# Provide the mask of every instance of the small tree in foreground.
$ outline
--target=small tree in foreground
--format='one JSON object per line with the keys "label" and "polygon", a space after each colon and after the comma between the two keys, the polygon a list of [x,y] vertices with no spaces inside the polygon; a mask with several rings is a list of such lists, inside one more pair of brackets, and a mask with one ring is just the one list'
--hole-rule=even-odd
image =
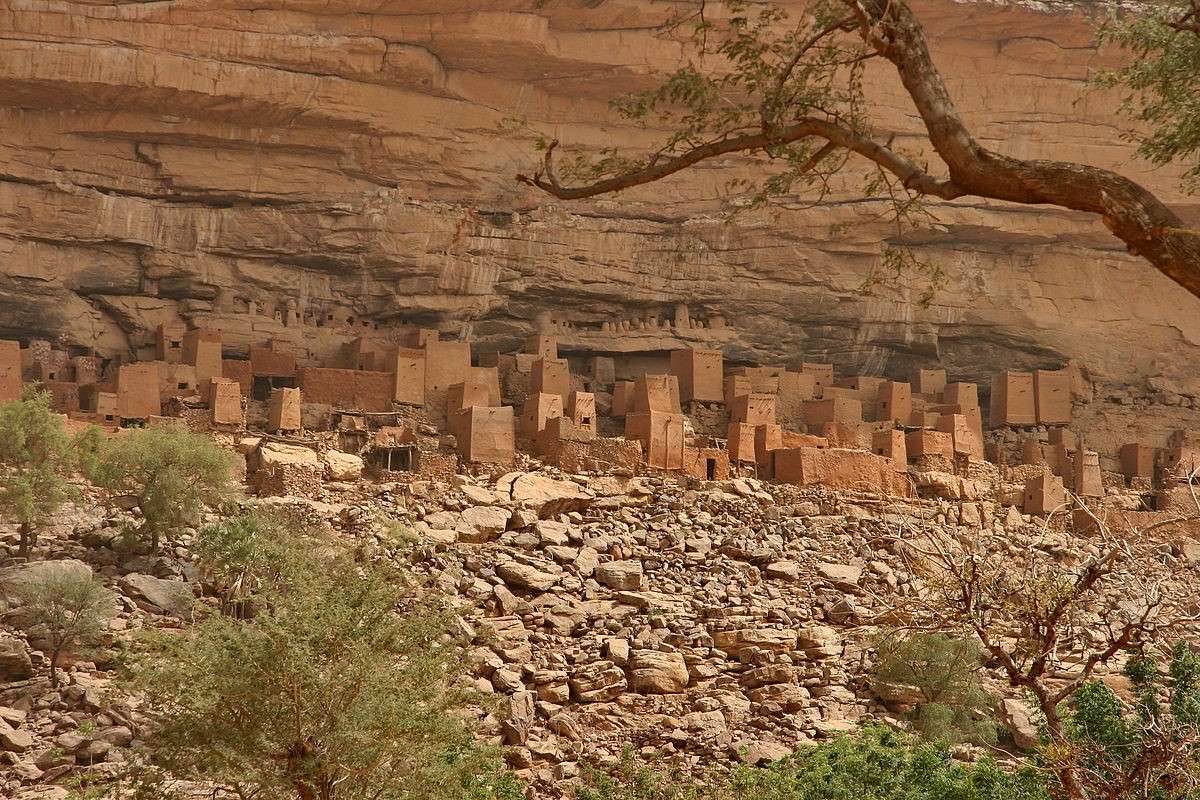
{"label": "small tree in foreground", "polygon": [[[505,790],[497,760],[474,745],[470,729],[453,714],[464,700],[450,687],[455,678],[442,616],[423,606],[397,614],[398,604],[409,598],[378,574],[361,574],[353,564],[341,559],[304,571],[304,580],[269,582],[257,595],[263,603],[251,621],[216,614],[190,633],[160,640],[155,651],[143,659],[138,679],[153,726],[147,754],[155,776],[210,784],[244,797],[316,800],[490,798]],[[147,780],[144,785],[159,797],[164,783]]]}
{"label": "small tree in foreground", "polygon": [[135,504],[141,512],[142,524],[135,530],[139,538],[149,539],[150,550],[157,550],[162,536],[171,531],[194,523],[205,505],[213,505],[231,496],[233,492],[231,469],[233,455],[203,435],[166,427],[153,427],[129,431],[106,442],[99,452],[96,465],[90,470],[92,481],[109,492],[111,499],[125,500]]}
{"label": "small tree in foreground", "polygon": [[980,646],[976,642],[953,638],[939,633],[918,632],[907,636],[884,636],[876,643],[877,661],[873,671],[873,678],[878,682],[915,687],[922,697],[912,715],[913,727],[927,740],[955,744],[960,742],[993,743],[997,740],[995,726],[987,715],[994,701],[983,689],[979,674],[982,661]]}
{"label": "small tree in foreground", "polygon": [[38,533],[74,494],[68,478],[78,462],[79,452],[93,439],[89,434],[74,440],[66,433],[60,416],[52,411],[48,394],[31,385],[26,387],[21,400],[0,404],[0,465],[8,469],[0,481],[0,510],[18,522],[20,534],[20,553],[26,556],[37,542]]}
{"label": "small tree in foreground", "polygon": [[115,614],[115,596],[90,574],[64,570],[54,570],[20,587],[19,596],[22,603],[21,611],[30,630],[43,631],[49,644],[49,677],[53,687],[59,686],[58,665],[63,652],[79,645],[91,645],[97,643],[103,632],[105,623]]}

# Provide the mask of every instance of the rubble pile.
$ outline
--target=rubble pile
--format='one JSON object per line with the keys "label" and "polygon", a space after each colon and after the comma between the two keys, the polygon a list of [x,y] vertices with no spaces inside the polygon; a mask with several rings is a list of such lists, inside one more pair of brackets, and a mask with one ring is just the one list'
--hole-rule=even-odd
{"label": "rubble pile", "polygon": [[[764,483],[745,478],[688,485],[663,476],[569,475],[549,469],[500,476],[400,483],[327,482],[320,497],[274,497],[248,502],[287,511],[300,525],[325,530],[375,557],[403,562],[454,609],[464,641],[468,682],[482,695],[480,735],[505,746],[506,758],[539,797],[560,797],[583,763],[612,764],[627,747],[669,755],[696,769],[768,762],[805,743],[853,730],[868,719],[904,726],[901,713],[912,701],[901,688],[871,686],[872,641],[897,601],[922,589],[901,558],[905,544],[935,530],[975,537],[986,531],[1003,534],[1015,554],[1037,547],[1069,566],[1099,552],[1095,544],[1008,507],[974,499],[909,499]],[[10,797],[65,797],[68,780],[117,774],[142,735],[135,702],[109,690],[114,680],[116,645],[143,626],[178,628],[216,604],[189,558],[187,531],[154,556],[122,554],[118,521],[85,506],[64,517],[42,545],[41,559],[0,567],[0,595],[10,598],[16,585],[47,570],[91,570],[120,595],[120,609],[98,651],[70,655],[62,686],[52,690],[41,667],[46,655],[37,630],[23,629],[20,606],[8,607],[0,646],[0,760],[6,765],[0,789]],[[1035,735],[1029,712],[996,674],[988,684],[1003,700],[1008,747],[1027,747]],[[1181,563],[1200,559],[1200,548],[1190,542],[1162,552]],[[397,544],[395,529],[405,530],[407,545]]]}

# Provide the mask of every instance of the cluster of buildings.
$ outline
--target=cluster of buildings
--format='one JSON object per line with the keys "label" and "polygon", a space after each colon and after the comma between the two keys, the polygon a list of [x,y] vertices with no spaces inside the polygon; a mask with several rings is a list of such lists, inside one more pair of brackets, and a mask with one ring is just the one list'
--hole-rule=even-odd
{"label": "cluster of buildings", "polygon": [[[990,383],[986,415],[976,383],[948,381],[943,369],[918,369],[907,382],[866,375],[836,375],[832,363],[802,362],[796,368],[727,365],[720,350],[686,348],[648,356],[559,357],[554,330],[530,337],[521,353],[472,352],[471,342],[442,340],[436,330],[416,328],[348,341],[334,364],[315,364],[276,339],[246,348],[225,348],[220,331],[161,324],[154,335],[154,359],[130,362],[68,353],[42,340],[0,342],[0,401],[18,397],[23,383],[36,382],[49,392],[55,409],[72,418],[112,428],[182,419],[189,427],[231,431],[258,430],[296,446],[334,447],[359,453],[370,467],[392,473],[454,472],[461,464],[510,466],[518,457],[532,456],[571,472],[668,470],[708,481],[748,474],[767,480],[905,495],[914,492],[913,471],[966,475],[982,463],[1031,466],[1022,503],[1026,512],[1043,514],[1061,503],[1067,488],[1087,498],[1106,494],[1099,455],[1080,444],[1071,432],[1072,388],[1068,371],[999,372]],[[1179,431],[1165,450],[1130,442],[1118,454],[1124,484],[1149,489],[1165,475],[1200,464],[1200,442]],[[1017,450],[990,430],[1028,431]]]}

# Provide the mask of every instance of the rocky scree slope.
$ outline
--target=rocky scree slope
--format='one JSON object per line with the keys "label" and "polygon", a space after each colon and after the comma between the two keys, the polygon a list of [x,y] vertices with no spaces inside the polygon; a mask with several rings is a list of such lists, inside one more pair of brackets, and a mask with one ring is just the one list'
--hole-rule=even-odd
{"label": "rocky scree slope", "polygon": [[[1002,537],[1015,556],[1034,548],[1066,570],[1099,553],[1098,546],[986,501],[898,501],[739,480],[690,488],[655,478],[563,475],[547,470],[476,479],[460,476],[453,485],[327,483],[321,499],[276,498],[260,502],[373,558],[403,562],[454,607],[465,644],[466,681],[493,700],[480,707],[480,735],[505,746],[508,759],[540,797],[562,797],[583,763],[612,764],[626,747],[664,753],[691,768],[771,761],[795,747],[877,720],[898,725],[915,698],[905,688],[871,685],[871,641],[891,605],[923,589],[899,556],[906,544],[929,534]],[[28,563],[10,557],[0,564],[0,594],[8,598],[0,649],[0,790],[10,797],[66,798],[65,782],[116,775],[145,734],[135,703],[111,691],[116,646],[142,626],[181,627],[218,604],[189,558],[190,530],[170,539],[160,555],[131,557],[117,552],[119,520],[86,505],[63,515]],[[39,632],[22,627],[21,609],[11,598],[14,583],[46,569],[91,570],[120,595],[120,613],[109,626],[106,646],[69,666],[60,689],[48,686]],[[1014,751],[1032,744],[1036,734],[1027,709],[997,673],[987,672],[985,685],[998,696],[1004,745]],[[1163,568],[1173,570],[1170,591],[1186,592],[1200,556],[1194,541],[1154,544]],[[1098,636],[1104,621],[1099,608],[1083,610],[1076,624]],[[409,543],[398,544],[390,521],[400,521]],[[3,543],[15,553],[16,533],[6,530]]]}

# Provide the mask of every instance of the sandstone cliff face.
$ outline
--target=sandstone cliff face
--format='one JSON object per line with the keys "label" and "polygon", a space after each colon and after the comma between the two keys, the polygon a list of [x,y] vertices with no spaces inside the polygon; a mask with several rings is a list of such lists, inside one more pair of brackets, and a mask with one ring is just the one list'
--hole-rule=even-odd
{"label": "sandstone cliff face", "polygon": [[[950,282],[927,308],[915,303],[924,284],[861,291],[888,231],[850,178],[827,209],[786,208],[727,224],[719,203],[729,177],[753,174],[751,161],[734,159],[615,197],[557,206],[512,180],[534,158],[527,139],[501,131],[509,117],[586,146],[651,141],[654,133],[622,128],[605,109],[607,99],[678,63],[680,49],[653,34],[668,9],[645,0],[563,0],[539,9],[532,0],[403,0],[391,4],[286,0],[105,4],[26,0],[0,14],[0,336],[45,335],[110,354],[144,348],[153,325],[178,318],[221,327],[233,345],[289,332],[272,317],[292,303],[312,321],[435,325],[496,347],[510,346],[548,317],[572,322],[559,347],[570,352],[653,352],[679,345],[663,331],[605,332],[603,321],[667,316],[683,301],[697,319],[724,317],[728,327],[685,334],[742,361],[832,360],[850,370],[898,374],[914,363],[941,360],[956,377],[979,380],[998,367],[1081,365],[1098,385],[1096,400],[1118,395],[1188,405],[1200,389],[1189,367],[1200,353],[1200,303],[1121,249],[1096,220],[1051,209],[1014,207],[966,198],[939,206],[940,229],[922,251],[947,271]],[[1072,158],[1121,169],[1200,220],[1200,204],[1177,194],[1176,171],[1146,169],[1123,140],[1112,97],[1087,89],[1086,75],[1112,56],[1095,51],[1089,12],[920,0],[916,3],[957,101],[983,141],[1020,156]],[[915,149],[914,118],[894,78],[880,70],[870,79],[882,126]],[[326,328],[310,338],[332,349],[341,336]]]}

